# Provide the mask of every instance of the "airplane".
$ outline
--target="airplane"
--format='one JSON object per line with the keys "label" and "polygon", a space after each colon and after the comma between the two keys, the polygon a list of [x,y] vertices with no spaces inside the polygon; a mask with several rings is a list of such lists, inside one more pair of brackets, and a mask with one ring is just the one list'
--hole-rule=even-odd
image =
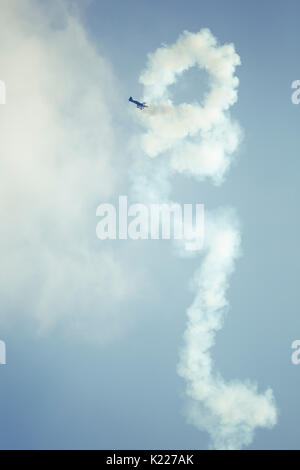
{"label": "airplane", "polygon": [[136,105],[138,109],[142,110],[148,107],[144,102],[142,103],[136,100],[135,100],[130,96],[129,100],[127,100],[135,104],[136,104]]}

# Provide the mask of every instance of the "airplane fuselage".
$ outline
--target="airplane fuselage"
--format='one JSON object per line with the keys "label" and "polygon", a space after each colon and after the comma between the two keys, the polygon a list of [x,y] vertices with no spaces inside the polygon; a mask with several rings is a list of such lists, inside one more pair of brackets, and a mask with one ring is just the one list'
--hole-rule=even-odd
{"label": "airplane fuselage", "polygon": [[142,110],[147,107],[149,107],[144,103],[142,103],[136,100],[135,100],[131,97],[130,96],[129,101],[133,103],[137,106],[138,109]]}

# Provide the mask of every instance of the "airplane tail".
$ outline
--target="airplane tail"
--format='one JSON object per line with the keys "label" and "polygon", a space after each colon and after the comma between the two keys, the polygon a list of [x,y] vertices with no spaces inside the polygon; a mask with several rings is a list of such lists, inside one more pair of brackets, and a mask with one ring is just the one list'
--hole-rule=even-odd
{"label": "airplane tail", "polygon": [[129,101],[133,101],[132,95],[131,97],[130,95]]}

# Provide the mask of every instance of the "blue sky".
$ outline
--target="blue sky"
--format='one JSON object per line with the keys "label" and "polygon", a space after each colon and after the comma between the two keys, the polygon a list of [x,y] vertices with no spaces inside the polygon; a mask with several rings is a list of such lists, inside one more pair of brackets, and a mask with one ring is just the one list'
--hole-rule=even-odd
{"label": "blue sky", "polygon": [[[297,59],[300,34],[297,22],[299,4],[295,1],[263,2],[215,1],[109,1],[99,0],[82,5],[74,28],[67,29],[63,2],[43,2],[43,11],[38,2],[4,2],[4,18],[11,23],[11,33],[1,33],[5,51],[0,54],[0,78],[6,82],[8,100],[0,109],[0,124],[3,129],[1,187],[3,234],[1,238],[1,257],[4,261],[0,284],[0,339],[6,340],[8,365],[0,367],[0,447],[4,449],[27,448],[204,449],[209,447],[209,435],[188,423],[185,414],[185,384],[175,371],[186,322],[186,310],[194,297],[188,285],[202,258],[178,259],[167,242],[100,241],[95,238],[95,208],[103,201],[113,201],[121,194],[130,193],[130,170],[136,157],[128,146],[132,137],[139,131],[127,101],[129,95],[141,97],[143,91],[138,79],[146,64],[147,54],[164,44],[173,44],[184,29],[194,33],[208,27],[222,44],[233,42],[243,64],[236,69],[240,81],[238,102],[231,108],[231,114],[241,125],[244,135],[224,183],[219,186],[176,175],[172,183],[172,197],[181,202],[201,202],[208,210],[229,206],[235,208],[241,225],[242,255],[237,261],[227,296],[231,304],[222,330],[218,331],[212,354],[217,369],[226,380],[247,378],[258,383],[259,392],[272,387],[278,411],[278,423],[271,429],[257,429],[250,449],[298,449],[297,424],[300,411],[298,397],[300,367],[291,363],[291,344],[299,335],[299,294],[297,286],[300,262],[298,244],[300,227],[297,215],[299,186],[298,127],[300,108],[291,102],[291,83],[300,77]],[[199,73],[193,69],[184,74],[171,89],[175,99],[193,102],[203,90],[197,88]]]}

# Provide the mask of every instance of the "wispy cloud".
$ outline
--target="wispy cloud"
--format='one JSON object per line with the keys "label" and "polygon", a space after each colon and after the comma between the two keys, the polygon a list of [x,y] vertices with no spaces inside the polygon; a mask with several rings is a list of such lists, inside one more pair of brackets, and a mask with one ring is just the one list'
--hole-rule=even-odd
{"label": "wispy cloud", "polygon": [[1,272],[0,276],[1,320],[13,322],[23,318],[26,323],[33,324],[38,331],[64,325],[67,332],[77,331],[79,335],[95,336],[100,342],[108,340],[122,330],[126,321],[121,314],[117,320],[115,306],[133,293],[132,283],[121,257],[95,243],[96,208],[100,201],[109,198],[115,189],[120,176],[114,167],[114,160],[117,156],[116,137],[112,123],[119,88],[109,62],[99,55],[87,37],[78,17],[69,14],[64,2],[54,1],[43,6],[37,1],[9,0],[1,2],[0,31],[0,69],[8,89],[9,102],[0,108],[0,167],[0,209],[2,224],[0,239]]}

